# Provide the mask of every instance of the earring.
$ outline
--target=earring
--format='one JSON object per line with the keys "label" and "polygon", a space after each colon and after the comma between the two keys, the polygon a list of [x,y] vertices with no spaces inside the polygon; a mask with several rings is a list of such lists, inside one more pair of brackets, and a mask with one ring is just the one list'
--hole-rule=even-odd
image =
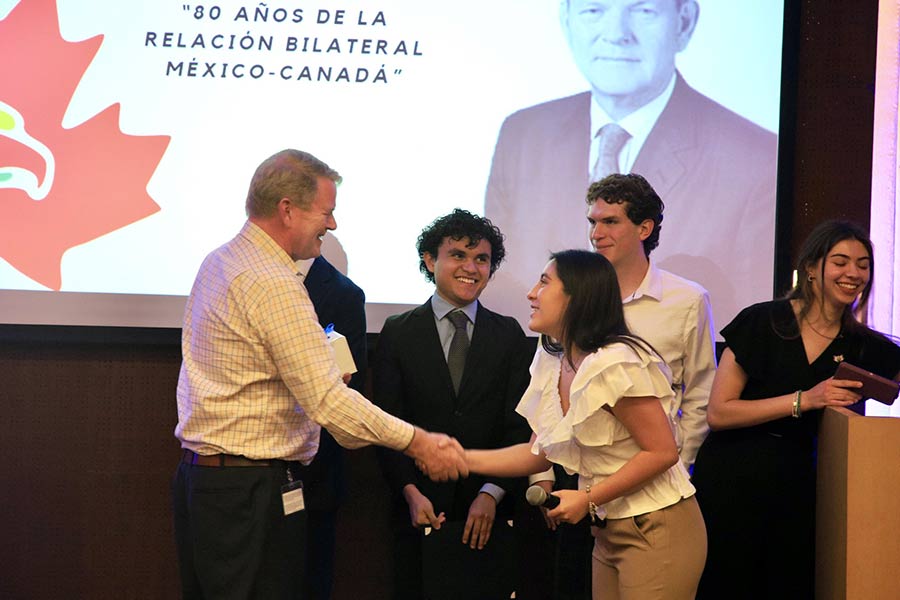
{"label": "earring", "polygon": [[808,282],[810,282],[814,281],[815,278],[810,274],[809,274],[807,278]]}

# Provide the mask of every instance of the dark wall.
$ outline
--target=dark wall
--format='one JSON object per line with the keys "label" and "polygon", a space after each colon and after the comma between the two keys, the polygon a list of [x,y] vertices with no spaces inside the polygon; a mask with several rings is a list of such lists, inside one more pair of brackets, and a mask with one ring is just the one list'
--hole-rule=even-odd
{"label": "dark wall", "polygon": [[0,493],[2,497],[0,520],[0,597],[12,599],[105,598],[175,598],[176,571],[167,486],[179,448],[172,434],[175,425],[174,394],[181,354],[177,346],[156,346],[7,342],[0,345]]}
{"label": "dark wall", "polygon": [[[181,359],[179,345],[165,341],[169,333],[135,332],[137,343],[129,343],[127,333],[117,331],[111,336],[95,329],[78,332],[51,330],[57,341],[34,340],[41,333],[30,328],[0,327],[0,512],[0,599],[174,599],[179,593],[168,487],[181,453],[173,432],[177,419],[174,396]],[[374,600],[385,598],[391,557],[387,545],[387,493],[371,448],[348,452],[346,470],[350,494],[340,513],[336,572],[344,574],[335,583],[336,598]]]}
{"label": "dark wall", "polygon": [[[0,326],[0,536],[0,597],[9,599],[106,598],[176,598],[177,580],[167,486],[180,453],[172,434],[176,420],[174,392],[181,358],[175,339],[128,339],[128,332],[107,339],[104,333],[79,334],[52,329],[24,330]],[[797,92],[795,101],[788,103],[781,141],[788,157],[781,175],[780,193],[789,206],[779,219],[782,263],[787,266],[800,240],[822,219],[841,216],[868,224],[871,171],[872,122],[877,1],[808,0],[794,5],[793,24],[798,30],[795,55],[787,60],[786,83]],[[339,522],[337,598],[385,598],[389,553],[384,540],[385,493],[370,449],[349,452],[350,497]]]}
{"label": "dark wall", "polygon": [[[831,218],[843,218],[857,221],[868,230],[870,211],[877,16],[877,0],[842,2],[838,0],[805,0],[798,2],[787,1],[795,6],[798,31],[795,63],[786,65],[786,88],[790,88],[792,76],[796,84],[796,104],[788,109],[787,134],[780,141],[788,152],[785,171],[779,186],[780,200],[789,210],[779,218],[786,227],[779,231],[782,242],[786,241],[784,261],[790,264],[804,238],[819,222]],[[786,291],[790,279],[780,279],[779,293]]]}

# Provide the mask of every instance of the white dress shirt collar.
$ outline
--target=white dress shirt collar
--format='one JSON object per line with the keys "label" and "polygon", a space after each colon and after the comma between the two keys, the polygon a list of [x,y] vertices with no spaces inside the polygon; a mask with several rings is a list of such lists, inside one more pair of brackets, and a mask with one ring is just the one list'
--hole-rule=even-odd
{"label": "white dress shirt collar", "polygon": [[624,304],[645,296],[661,301],[663,294],[663,285],[661,273],[652,261],[650,261],[646,274],[639,285],[634,292],[623,300]]}
{"label": "white dress shirt collar", "polygon": [[599,129],[609,123],[616,122],[632,136],[624,145],[619,155],[619,164],[621,173],[630,173],[632,168],[641,149],[672,95],[677,76],[673,73],[671,80],[662,93],[645,105],[617,121],[611,118],[593,97],[590,107],[591,127],[590,134],[592,138],[590,157],[588,165],[589,170],[596,162],[599,151],[597,145],[595,136]]}
{"label": "white dress shirt collar", "polygon": [[312,264],[315,260],[315,258],[309,258],[307,259],[302,259],[295,261],[295,265],[297,269],[297,274],[304,282],[311,268]]}

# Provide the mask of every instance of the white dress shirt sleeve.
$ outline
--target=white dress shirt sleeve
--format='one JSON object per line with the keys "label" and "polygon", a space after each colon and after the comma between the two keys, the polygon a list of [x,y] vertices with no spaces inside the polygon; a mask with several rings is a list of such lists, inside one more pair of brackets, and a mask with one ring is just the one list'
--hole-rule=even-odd
{"label": "white dress shirt sleeve", "polygon": [[682,442],[680,457],[688,471],[695,460],[698,450],[709,430],[706,417],[708,400],[716,368],[714,336],[711,307],[708,294],[705,293],[698,297],[685,321],[683,380],[684,391],[680,409],[681,414],[677,424]]}

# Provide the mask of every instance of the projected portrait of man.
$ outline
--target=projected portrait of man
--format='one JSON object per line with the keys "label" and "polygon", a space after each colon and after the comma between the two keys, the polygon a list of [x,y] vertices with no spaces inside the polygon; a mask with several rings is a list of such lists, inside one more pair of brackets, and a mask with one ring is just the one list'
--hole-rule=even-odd
{"label": "projected portrait of man", "polygon": [[504,120],[496,145],[486,193],[485,215],[507,233],[508,267],[497,277],[489,296],[503,311],[525,317],[519,300],[551,250],[584,246],[588,227],[583,208],[588,184],[614,172],[643,174],[664,200],[666,241],[657,258],[658,266],[701,283],[710,290],[719,322],[728,321],[724,314],[736,309],[735,290],[759,289],[763,295],[771,293],[777,136],[727,109],[692,88],[677,70],[675,57],[689,45],[701,10],[695,0],[563,0],[560,5],[560,20],[575,61],[591,90],[520,110]]}

